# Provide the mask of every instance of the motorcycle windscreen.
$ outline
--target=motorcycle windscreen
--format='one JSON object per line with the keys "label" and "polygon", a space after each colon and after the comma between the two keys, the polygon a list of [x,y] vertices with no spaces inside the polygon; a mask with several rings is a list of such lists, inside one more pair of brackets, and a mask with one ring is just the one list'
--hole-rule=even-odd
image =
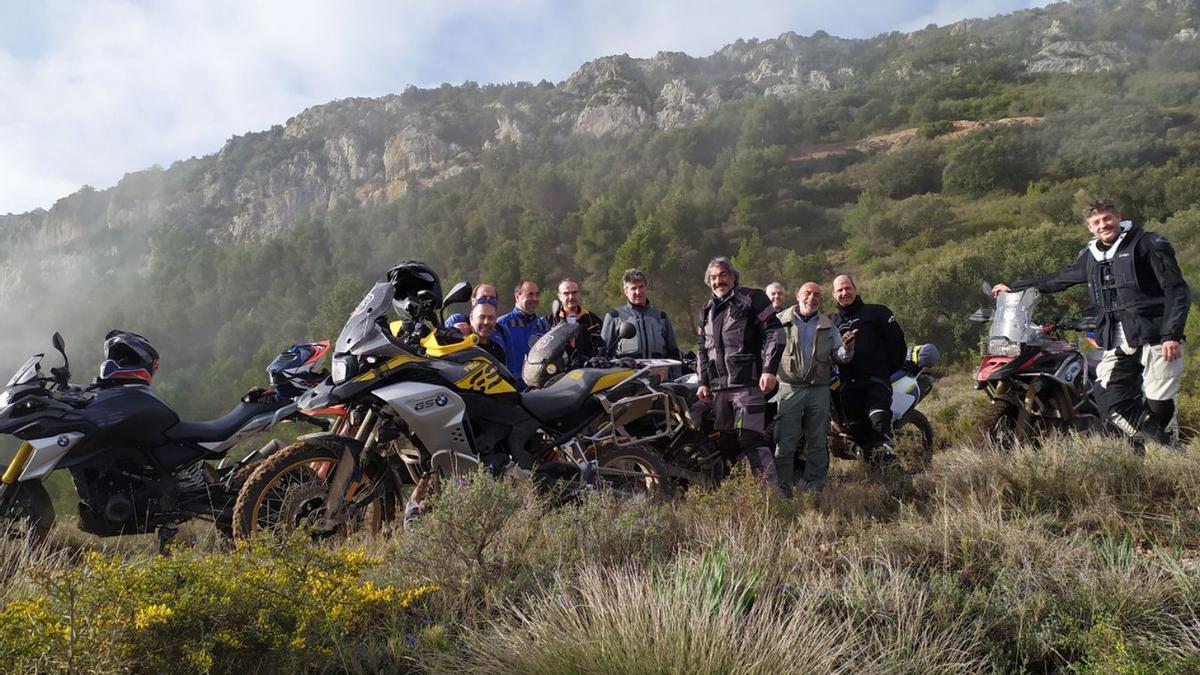
{"label": "motorcycle windscreen", "polygon": [[38,374],[40,370],[40,362],[43,358],[43,354],[36,354],[28,359],[16,372],[7,383],[5,387],[12,387],[21,385],[32,381]]}
{"label": "motorcycle windscreen", "polygon": [[1033,307],[1039,302],[1040,294],[1035,288],[1019,292],[1003,292],[998,296],[988,338],[1001,337],[1015,343],[1027,342],[1032,333],[1040,329],[1031,319]]}
{"label": "motorcycle windscreen", "polygon": [[386,338],[378,320],[387,314],[391,306],[394,295],[393,286],[387,282],[379,282],[374,285],[351,314],[335,343],[335,354],[359,354],[363,352],[364,347],[378,343],[381,337],[386,344]]}

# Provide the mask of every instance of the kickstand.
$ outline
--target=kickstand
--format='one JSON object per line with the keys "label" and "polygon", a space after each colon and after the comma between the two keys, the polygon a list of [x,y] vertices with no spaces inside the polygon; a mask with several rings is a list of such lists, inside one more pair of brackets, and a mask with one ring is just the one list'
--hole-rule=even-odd
{"label": "kickstand", "polygon": [[159,527],[157,531],[159,546],[159,555],[166,556],[170,555],[169,545],[178,533],[178,529],[175,526],[169,525]]}

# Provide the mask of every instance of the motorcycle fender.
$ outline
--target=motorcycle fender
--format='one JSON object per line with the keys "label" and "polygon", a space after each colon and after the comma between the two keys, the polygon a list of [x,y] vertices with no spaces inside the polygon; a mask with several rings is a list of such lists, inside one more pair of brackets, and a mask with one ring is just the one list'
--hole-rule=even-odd
{"label": "motorcycle fender", "polygon": [[36,439],[29,439],[28,443],[32,446],[32,452],[19,478],[20,481],[35,480],[43,478],[56,468],[65,455],[83,438],[84,434],[77,432],[68,432],[55,436]]}
{"label": "motorcycle fender", "polygon": [[363,444],[354,438],[328,432],[320,432],[301,436],[296,440],[328,449],[342,457],[350,457],[353,462],[353,468],[349,480],[357,480],[361,475],[361,459]]}
{"label": "motorcycle fender", "polygon": [[915,406],[919,396],[919,389],[916,377],[906,375],[892,383],[892,390],[891,411],[893,418],[897,420]]}

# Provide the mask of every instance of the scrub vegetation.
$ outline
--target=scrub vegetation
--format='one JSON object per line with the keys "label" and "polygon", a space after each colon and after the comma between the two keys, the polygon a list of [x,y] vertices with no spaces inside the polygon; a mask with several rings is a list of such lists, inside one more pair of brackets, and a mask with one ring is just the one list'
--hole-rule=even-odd
{"label": "scrub vegetation", "polygon": [[527,673],[912,672],[1196,672],[1200,661],[1200,447],[1135,456],[1122,443],[1097,437],[1059,437],[1038,448],[1018,448],[1008,454],[959,444],[939,452],[928,472],[912,477],[871,472],[856,463],[835,461],[830,487],[822,494],[786,500],[767,496],[744,474],[709,492],[695,491],[668,503],[617,501],[601,490],[569,505],[555,505],[520,484],[481,476],[447,486],[431,511],[414,525],[375,537],[326,542],[260,540],[230,550],[206,530],[189,529],[168,559],[151,554],[152,541],[89,541],[60,525],[49,547],[30,556],[16,541],[4,546],[0,587],[0,657],[17,672],[297,672],[518,672]]}

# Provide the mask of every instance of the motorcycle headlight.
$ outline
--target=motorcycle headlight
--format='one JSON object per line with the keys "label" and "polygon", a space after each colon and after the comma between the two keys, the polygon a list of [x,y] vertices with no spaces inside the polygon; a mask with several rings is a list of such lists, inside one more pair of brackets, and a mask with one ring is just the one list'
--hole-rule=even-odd
{"label": "motorcycle headlight", "polygon": [[993,337],[988,340],[986,349],[988,355],[997,356],[1015,357],[1019,355],[1021,351],[1021,347],[1019,343],[1015,343],[1003,337]]}
{"label": "motorcycle headlight", "polygon": [[339,384],[348,380],[357,374],[357,359],[352,355],[341,355],[335,357],[332,362],[331,371],[331,375],[334,383]]}

